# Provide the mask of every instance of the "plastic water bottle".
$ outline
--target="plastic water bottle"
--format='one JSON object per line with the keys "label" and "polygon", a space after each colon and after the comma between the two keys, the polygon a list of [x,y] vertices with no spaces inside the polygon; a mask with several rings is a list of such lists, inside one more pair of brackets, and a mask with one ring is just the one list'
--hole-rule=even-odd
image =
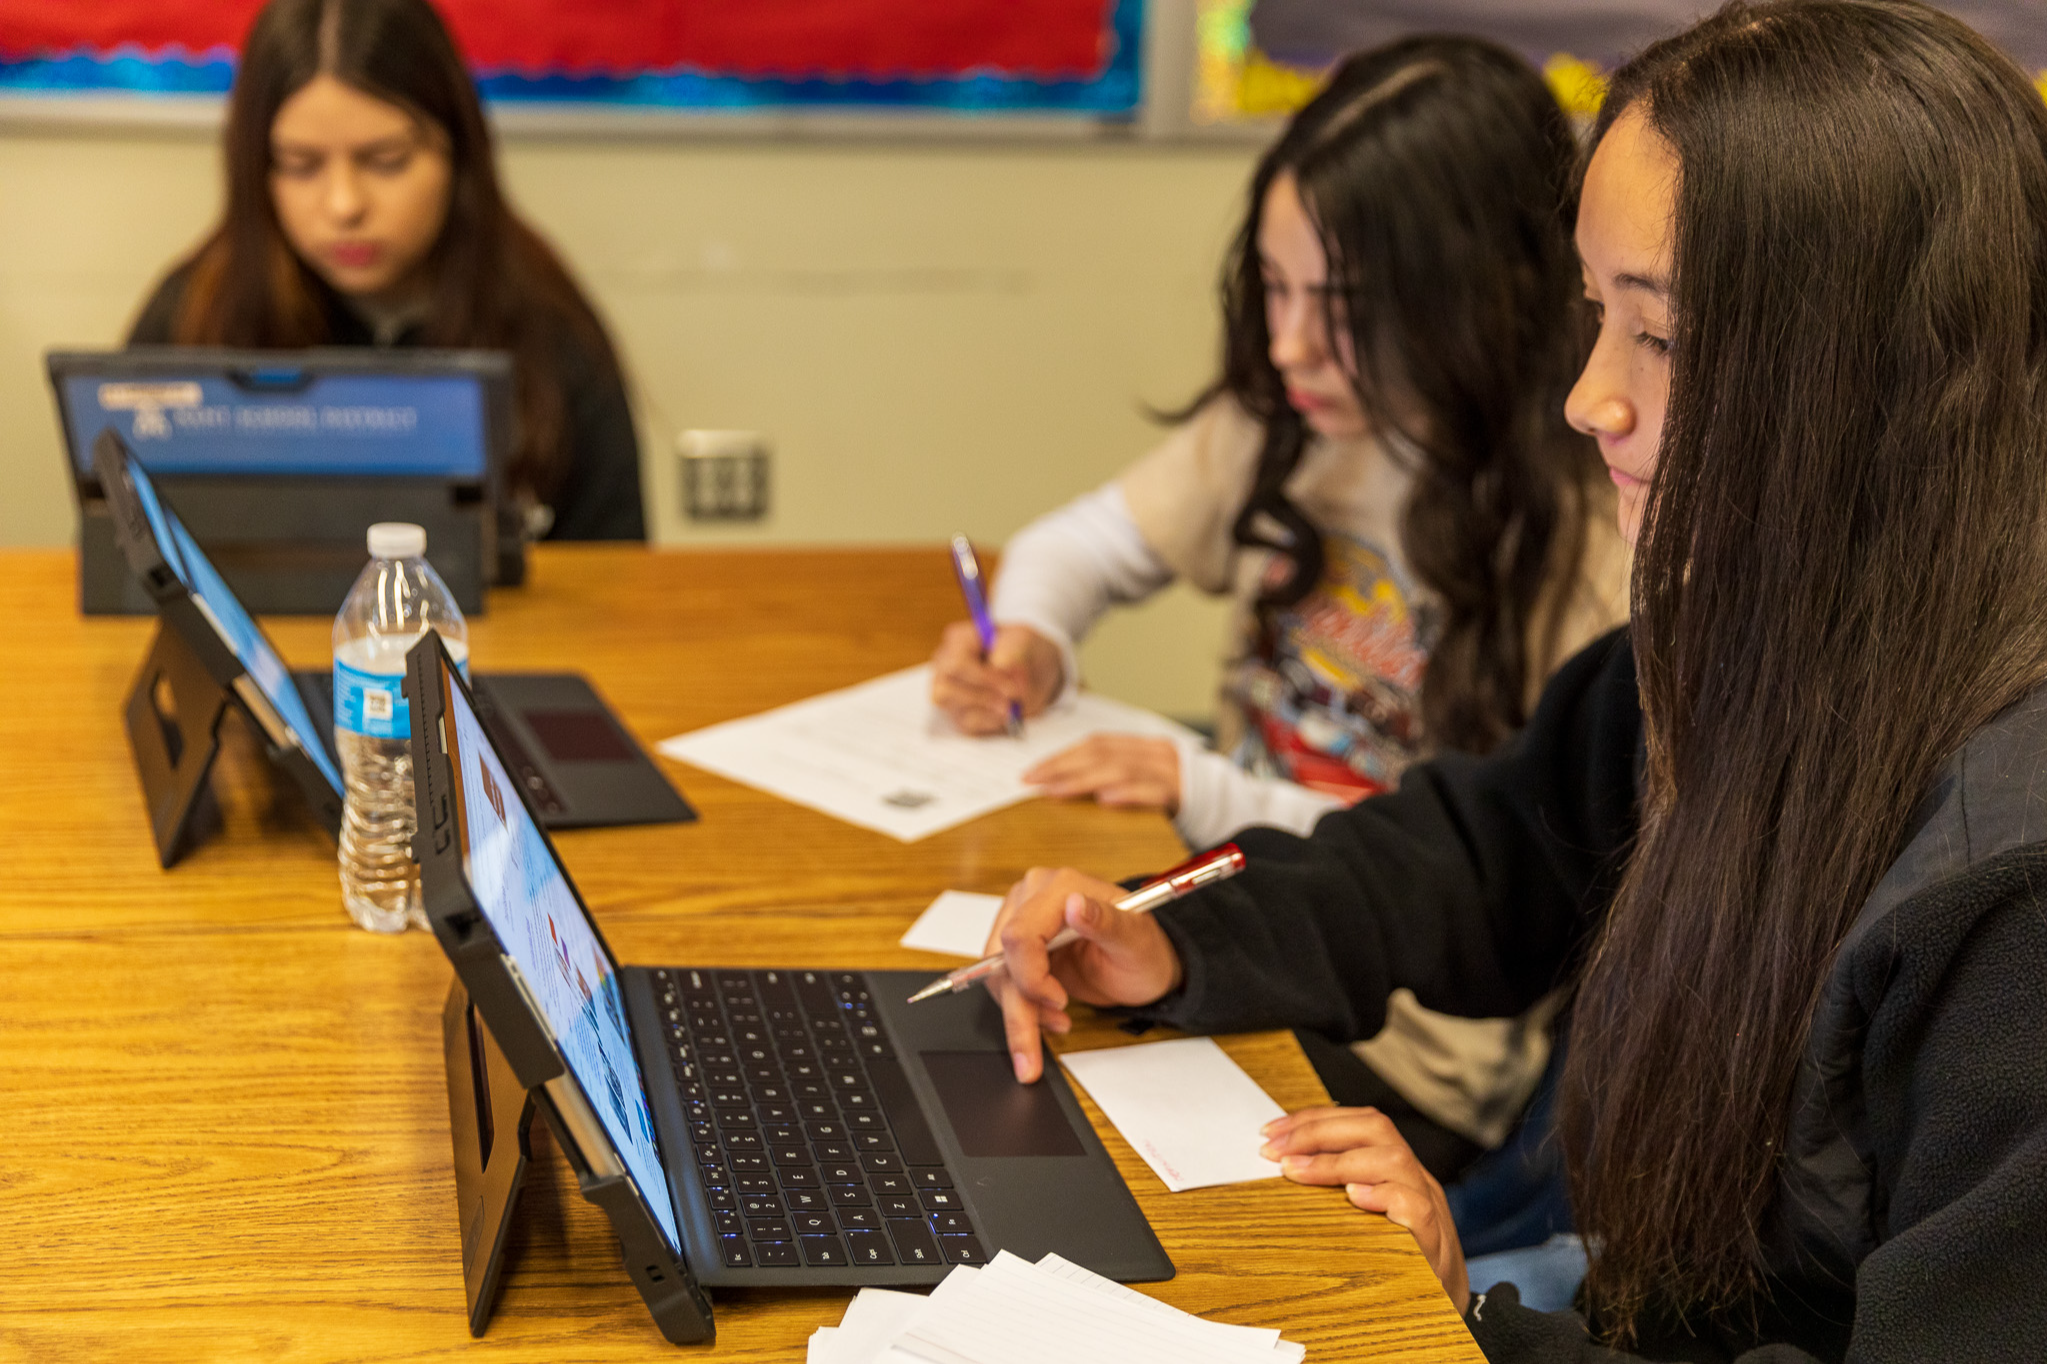
{"label": "plastic water bottle", "polygon": [[339,842],[340,878],[346,909],[358,925],[377,932],[401,932],[411,925],[426,927],[410,842],[415,826],[409,707],[402,690],[406,653],[430,629],[437,632],[466,677],[468,648],[465,621],[445,584],[425,559],[426,537],[423,527],[405,523],[378,523],[368,528],[368,550],[372,558],[351,589],[333,627],[335,732],[345,783],[345,807]]}

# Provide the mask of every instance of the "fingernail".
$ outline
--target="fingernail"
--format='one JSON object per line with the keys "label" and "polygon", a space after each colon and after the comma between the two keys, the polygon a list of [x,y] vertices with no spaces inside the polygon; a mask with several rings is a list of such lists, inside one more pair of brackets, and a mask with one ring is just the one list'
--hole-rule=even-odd
{"label": "fingernail", "polygon": [[1279,1160],[1281,1154],[1276,1144],[1268,1142],[1261,1147],[1259,1154],[1266,1159]]}
{"label": "fingernail", "polygon": [[1307,1164],[1307,1159],[1296,1157],[1284,1157],[1280,1162],[1283,1172],[1290,1176],[1306,1168]]}
{"label": "fingernail", "polygon": [[1012,1055],[1014,1067],[1019,1080],[1024,1079],[1027,1071],[1028,1060],[1026,1054],[1021,1051],[1014,1051]]}

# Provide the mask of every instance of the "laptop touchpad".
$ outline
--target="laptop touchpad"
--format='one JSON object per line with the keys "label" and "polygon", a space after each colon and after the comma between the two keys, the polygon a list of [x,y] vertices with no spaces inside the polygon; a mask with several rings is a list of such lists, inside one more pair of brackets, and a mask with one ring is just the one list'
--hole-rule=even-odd
{"label": "laptop touchpad", "polygon": [[924,1052],[919,1055],[938,1093],[962,1151],[969,1157],[1083,1156],[1086,1152],[1050,1086],[1018,1084],[1007,1052],[977,1051],[973,1052]]}
{"label": "laptop touchpad", "polygon": [[634,750],[621,736],[603,713],[591,710],[521,710],[518,714],[539,739],[551,758],[560,763],[631,761],[636,757]]}

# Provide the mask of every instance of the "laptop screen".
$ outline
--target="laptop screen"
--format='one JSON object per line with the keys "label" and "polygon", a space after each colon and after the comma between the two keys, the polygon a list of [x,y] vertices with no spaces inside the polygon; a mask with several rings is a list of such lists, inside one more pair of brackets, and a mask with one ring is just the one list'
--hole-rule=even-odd
{"label": "laptop screen", "polygon": [[626,1022],[616,965],[602,944],[464,696],[443,671],[463,816],[464,870],[473,895],[544,1017],[564,1062],[595,1111],[646,1206],[653,1211],[672,1250],[680,1252],[679,1234],[643,1082]]}
{"label": "laptop screen", "polygon": [[[161,360],[138,361],[125,374],[119,357],[99,358],[89,370],[59,374],[69,444],[80,475],[90,475],[92,444],[102,429],[115,428],[131,450],[146,450],[159,473],[352,476],[375,475],[481,480],[488,465],[486,401],[480,376],[463,372],[403,372],[404,358],[394,357],[388,373],[323,370],[316,363],[287,365],[275,374],[275,388],[238,382],[235,375],[195,359],[188,368],[167,368]],[[273,376],[242,375],[260,381]]]}
{"label": "laptop screen", "polygon": [[151,479],[137,459],[125,461],[130,479],[162,555],[224,644],[230,649],[297,743],[338,795],[343,789],[343,779],[327,750],[286,665],[169,506],[160,499]]}

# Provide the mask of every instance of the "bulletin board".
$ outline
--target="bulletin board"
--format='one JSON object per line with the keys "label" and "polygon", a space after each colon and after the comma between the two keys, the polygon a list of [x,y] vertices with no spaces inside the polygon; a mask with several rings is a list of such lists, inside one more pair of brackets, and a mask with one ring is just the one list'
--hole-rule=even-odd
{"label": "bulletin board", "polygon": [[[1573,115],[1589,118],[1598,108],[1607,74],[1645,45],[1679,31],[1716,6],[1719,0],[1197,0],[1192,118],[1199,125],[1269,122],[1298,108],[1318,89],[1325,73],[1342,55],[1419,32],[1467,32],[1491,37],[1519,51],[1544,70],[1560,100]],[[2047,97],[2047,5],[2041,0],[1934,0],[2012,55]]]}
{"label": "bulletin board", "polygon": [[[696,112],[787,110],[877,112],[917,109],[965,115],[1019,113],[1129,119],[1140,110],[1145,0],[435,0],[492,105]],[[219,96],[231,85],[236,50],[263,0],[0,0],[0,96]]]}

